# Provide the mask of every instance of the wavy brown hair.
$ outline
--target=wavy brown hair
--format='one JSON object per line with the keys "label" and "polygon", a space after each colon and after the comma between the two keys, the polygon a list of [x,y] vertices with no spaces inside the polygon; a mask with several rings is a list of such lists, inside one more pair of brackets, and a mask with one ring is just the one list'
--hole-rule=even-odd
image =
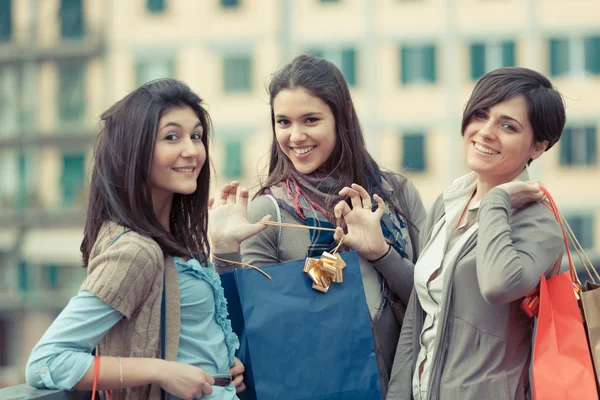
{"label": "wavy brown hair", "polygon": [[394,199],[387,198],[379,181],[380,167],[367,151],[362,130],[353,103],[347,82],[339,69],[332,63],[322,58],[306,55],[300,55],[273,75],[268,86],[268,92],[270,97],[272,138],[267,180],[262,184],[256,196],[261,195],[270,187],[281,183],[288,179],[294,169],[293,164],[281,149],[277,141],[275,127],[276,123],[273,107],[274,98],[283,90],[301,88],[320,99],[329,106],[335,119],[336,144],[331,156],[319,169],[335,178],[338,183],[331,191],[331,204],[326,204],[329,211],[342,198],[336,195],[341,189],[354,183],[359,184],[372,194],[374,189],[383,194],[384,200],[396,211],[408,220]]}
{"label": "wavy brown hair", "polygon": [[[80,249],[83,255],[83,266],[87,267],[91,251],[102,225],[108,221],[113,221],[134,231],[152,238],[158,243],[165,255],[178,256],[188,256],[191,252],[197,256],[210,251],[207,233],[207,227],[210,172],[208,145],[212,121],[202,104],[202,99],[184,83],[173,79],[160,79],[143,85],[123,98],[102,114],[101,119],[103,126],[97,139],[94,154],[94,164],[90,187],[90,196],[83,240]],[[189,106],[200,120],[204,133],[202,139],[206,152],[206,161],[197,178],[197,190],[190,195],[174,194],[171,211],[169,232],[160,224],[154,212],[151,195],[150,170],[155,140],[161,118],[166,111]]]}

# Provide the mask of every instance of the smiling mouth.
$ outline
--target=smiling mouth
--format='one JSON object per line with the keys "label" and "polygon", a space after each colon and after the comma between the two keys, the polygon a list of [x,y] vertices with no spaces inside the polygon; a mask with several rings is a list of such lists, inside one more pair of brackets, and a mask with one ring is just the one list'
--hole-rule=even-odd
{"label": "smiling mouth", "polygon": [[474,148],[478,151],[485,154],[492,155],[497,155],[501,153],[492,149],[482,145],[476,142],[472,142],[474,143]]}
{"label": "smiling mouth", "polygon": [[192,173],[195,171],[195,167],[185,167],[183,168],[173,168],[174,171],[181,173]]}
{"label": "smiling mouth", "polygon": [[308,146],[310,147],[306,147],[298,148],[299,147],[292,148],[292,150],[295,154],[299,155],[303,155],[308,153],[312,151],[316,146]]}

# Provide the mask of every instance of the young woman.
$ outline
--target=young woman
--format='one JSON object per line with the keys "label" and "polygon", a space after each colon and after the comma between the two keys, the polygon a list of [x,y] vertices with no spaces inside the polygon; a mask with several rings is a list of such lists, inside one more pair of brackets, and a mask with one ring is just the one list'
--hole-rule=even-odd
{"label": "young woman", "polygon": [[424,247],[415,268],[415,287],[409,303],[397,350],[387,398],[391,400],[402,399],[433,400],[530,399],[529,371],[531,358],[532,320],[519,308],[523,297],[537,286],[541,277],[552,269],[564,246],[560,227],[551,212],[538,202],[544,198],[538,183],[529,181],[527,165],[538,158],[559,140],[565,123],[565,109],[561,96],[545,77],[534,71],[522,68],[507,68],[489,72],[478,81],[463,113],[462,134],[468,164],[472,172],[458,179],[438,197],[423,228]]}
{"label": "young woman", "polygon": [[[243,365],[233,356],[239,344],[227,317],[227,309],[219,278],[206,256],[209,251],[207,229],[210,171],[208,159],[210,120],[200,98],[181,82],[165,79],[145,84],[115,104],[101,116],[104,125],[97,142],[84,239],[81,248],[88,275],[79,292],[68,304],[34,348],[27,365],[26,376],[28,384],[39,388],[91,390],[95,371],[93,350],[101,361],[98,383],[98,390],[113,389],[114,399],[159,399],[163,390],[173,398],[237,399],[236,392],[243,390]],[[237,231],[239,241],[261,230],[264,226],[242,223]],[[232,375],[232,383],[216,379],[215,375]],[[247,200],[248,192],[242,192],[242,203]]]}
{"label": "young woman", "polygon": [[[300,55],[274,75],[269,86],[273,142],[271,147],[268,178],[248,208],[249,220],[257,221],[267,215],[274,216],[280,214],[282,222],[334,228],[337,222],[333,207],[345,196],[355,197],[366,194],[365,189],[375,194],[376,203],[366,199],[361,210],[345,218],[347,232],[343,244],[347,248],[358,251],[367,302],[371,317],[382,387],[386,391],[401,324],[391,306],[401,307],[408,301],[413,285],[413,267],[418,255],[418,230],[425,217],[424,207],[416,189],[405,177],[382,171],[367,151],[359,122],[346,81],[337,67],[324,59]],[[319,257],[322,253],[335,247],[343,232],[335,238],[333,232],[290,229],[271,226],[241,245],[241,255],[244,262],[257,266],[261,266],[309,257]],[[230,232],[224,227],[213,226],[211,220],[211,239],[215,242],[228,242],[230,246],[221,246],[234,252],[240,244],[228,239]],[[224,187],[223,193],[236,193],[234,185]],[[235,266],[217,264],[222,272]],[[235,261],[236,254],[227,254],[222,257]]]}

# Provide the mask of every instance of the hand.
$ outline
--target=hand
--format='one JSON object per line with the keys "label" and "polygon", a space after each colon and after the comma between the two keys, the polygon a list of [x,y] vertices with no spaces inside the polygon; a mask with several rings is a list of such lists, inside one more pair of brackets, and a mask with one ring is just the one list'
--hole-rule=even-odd
{"label": "hand", "polygon": [[[377,209],[372,212],[372,204],[370,196],[365,189],[356,184],[352,184],[351,188],[345,187],[338,193],[342,196],[349,196],[351,200],[352,208],[348,205],[346,201],[341,201],[334,207],[334,214],[337,220],[337,227],[334,235],[334,239],[339,241],[343,236],[343,244],[356,251],[363,257],[369,260],[377,259],[382,256],[388,251],[389,247],[384,238],[380,224],[381,217],[383,216],[385,208],[385,204],[382,198],[377,195],[373,197],[377,204]],[[346,223],[348,233],[344,235],[343,229],[339,226],[342,220]]]}
{"label": "hand", "polygon": [[517,209],[531,203],[540,201],[545,199],[545,194],[541,191],[539,182],[525,181],[517,180],[502,184],[496,187],[506,191],[510,198],[512,208]]}
{"label": "hand", "polygon": [[164,361],[166,364],[157,371],[157,383],[168,393],[183,399],[190,399],[199,398],[203,396],[212,394],[212,386],[215,382],[211,375],[200,368],[190,365],[178,362]]}
{"label": "hand", "polygon": [[243,375],[245,368],[241,361],[236,357],[234,359],[234,363],[230,370],[230,374],[233,378],[232,383],[236,389],[236,393],[240,393],[245,391],[246,387],[243,379]]}
{"label": "hand", "polygon": [[[233,181],[222,188],[219,205],[213,208],[216,199],[210,198],[208,205],[209,212],[208,227],[208,231],[212,249],[214,253],[230,253],[238,250],[241,242],[266,228],[266,225],[258,224],[252,224],[248,222],[247,211],[249,192],[245,189],[240,190],[239,201],[237,197],[239,182]],[[265,221],[270,220],[271,216],[269,215],[262,218],[261,221]]]}

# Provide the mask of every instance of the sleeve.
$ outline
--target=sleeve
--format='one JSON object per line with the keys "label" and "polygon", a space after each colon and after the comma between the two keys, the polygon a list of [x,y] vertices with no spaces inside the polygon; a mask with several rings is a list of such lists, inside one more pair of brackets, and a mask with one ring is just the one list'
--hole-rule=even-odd
{"label": "sleeve", "polygon": [[90,261],[88,268],[90,273],[81,287],[96,296],[102,301],[117,310],[127,318],[144,302],[155,280],[159,266],[163,263],[162,252],[157,244],[136,234],[132,233],[123,236]]}
{"label": "sleeve", "polygon": [[[255,235],[245,240],[241,246],[241,254],[243,262],[258,267],[279,263],[278,254],[278,238],[280,226],[268,226],[267,228]],[[250,203],[248,207],[248,218],[251,223],[256,223],[266,215],[278,215],[275,206],[271,200],[265,196],[259,196]]]}
{"label": "sleeve", "polygon": [[[382,274],[390,289],[401,299],[404,304],[407,304],[414,285],[414,265],[412,261],[404,258],[393,248],[387,255],[372,265]],[[426,217],[425,209],[419,193],[410,180],[407,180],[405,184],[401,187],[396,186],[395,190],[402,190],[408,209],[406,211],[410,220],[420,230]],[[414,251],[418,253],[418,244],[413,244]]]}
{"label": "sleeve", "polygon": [[415,306],[414,304],[416,293],[414,289],[407,304],[407,311],[404,318],[402,328],[398,342],[390,377],[386,399],[391,400],[413,400],[412,391],[413,357],[418,356],[413,354],[414,318]]}
{"label": "sleeve", "polygon": [[122,314],[106,304],[88,291],[81,289],[76,296],[72,298],[33,349],[26,366],[26,380],[29,385],[39,388],[70,390],[83,378],[93,361],[92,351],[109,330],[123,318]]}
{"label": "sleeve", "polygon": [[563,250],[564,243],[561,229],[553,214],[538,203],[532,204],[518,210],[510,216],[511,202],[507,192],[495,187],[482,200],[478,216],[479,222],[478,241],[476,251],[477,276],[481,292],[485,300],[491,304],[502,304],[514,301],[524,296],[537,286],[541,277],[552,268]]}

